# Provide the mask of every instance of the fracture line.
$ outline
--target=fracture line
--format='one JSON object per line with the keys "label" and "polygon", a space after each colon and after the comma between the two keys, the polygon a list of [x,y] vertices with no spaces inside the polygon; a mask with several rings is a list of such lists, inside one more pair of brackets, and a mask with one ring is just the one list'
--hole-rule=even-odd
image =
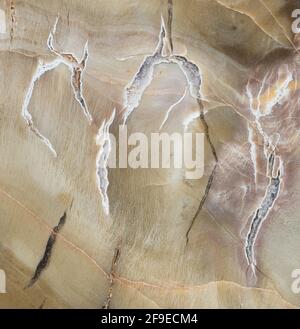
{"label": "fracture line", "polygon": [[161,130],[168,119],[170,114],[174,109],[177,105],[181,103],[185,97],[187,92],[187,88],[186,87],[184,93],[177,102],[171,105],[166,113],[166,114],[159,129],[160,130]]}
{"label": "fracture line", "polygon": [[109,157],[111,150],[111,142],[109,134],[109,130],[112,123],[115,117],[115,109],[114,109],[108,121],[104,120],[101,126],[98,131],[96,138],[96,144],[100,147],[96,157],[96,178],[97,186],[101,196],[102,200],[102,204],[105,214],[109,215],[110,210],[109,209],[109,200],[107,192],[109,184],[108,175],[107,165]]}
{"label": "fracture line", "polygon": [[43,74],[55,68],[62,63],[57,59],[49,63],[45,63],[39,62],[35,73],[32,78],[28,89],[22,106],[22,110],[21,114],[24,119],[31,130],[38,138],[42,140],[42,142],[46,144],[55,157],[57,157],[57,154],[54,148],[51,143],[46,137],[42,135],[38,129],[34,124],[32,116],[29,111],[29,106],[32,96],[35,84],[41,77]]}

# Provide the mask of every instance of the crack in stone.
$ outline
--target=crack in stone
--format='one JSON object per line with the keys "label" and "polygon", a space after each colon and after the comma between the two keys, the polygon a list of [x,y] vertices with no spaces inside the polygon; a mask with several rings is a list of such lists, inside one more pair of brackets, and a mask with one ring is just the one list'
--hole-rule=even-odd
{"label": "crack in stone", "polygon": [[99,150],[96,157],[96,178],[97,186],[101,196],[102,200],[102,205],[106,215],[109,215],[110,210],[109,209],[109,200],[107,192],[109,184],[107,166],[109,157],[111,150],[111,142],[109,132],[110,127],[114,121],[115,115],[115,108],[110,117],[107,121],[105,119],[98,131],[96,138],[96,144],[99,145]]}
{"label": "crack in stone", "polygon": [[31,130],[42,142],[46,144],[55,157],[57,157],[57,153],[51,143],[39,130],[34,124],[34,122],[32,116],[29,111],[29,106],[32,96],[35,84],[41,77],[44,73],[53,69],[62,63],[57,59],[49,63],[44,63],[41,61],[39,61],[36,71],[32,78],[28,89],[22,106],[22,110],[21,114],[24,119]]}
{"label": "crack in stone", "polygon": [[200,91],[202,79],[201,78],[201,74],[198,66],[187,59],[186,57],[177,55],[174,55],[170,56],[170,62],[173,63],[177,64],[185,76],[188,84],[189,86],[191,96],[195,99],[201,99],[201,96]]}
{"label": "crack in stone", "polygon": [[46,144],[55,157],[57,157],[57,153],[54,148],[49,139],[44,136],[34,124],[32,116],[29,111],[29,106],[32,96],[35,84],[41,77],[46,72],[54,69],[61,64],[66,64],[72,72],[71,79],[71,83],[76,100],[78,101],[85,115],[90,123],[92,122],[92,118],[87,108],[85,100],[82,94],[82,74],[85,67],[88,56],[87,42],[84,48],[84,54],[82,60],[79,62],[72,54],[66,53],[59,53],[53,46],[53,36],[55,33],[58,20],[57,16],[52,32],[50,32],[47,43],[49,49],[56,54],[59,58],[55,59],[55,60],[48,63],[45,63],[40,60],[39,61],[36,71],[32,78],[23,103],[22,108],[22,116],[31,130],[42,142]]}
{"label": "crack in stone", "polygon": [[172,34],[172,30],[173,12],[173,0],[168,0],[168,13],[167,28],[167,32],[169,45],[171,54],[173,54],[173,47]]}
{"label": "crack in stone", "polygon": [[138,71],[135,75],[132,81],[126,86],[124,94],[124,124],[125,124],[130,114],[138,107],[143,94],[147,87],[151,84],[153,77],[154,67],[159,64],[168,62],[167,58],[163,57],[162,54],[164,46],[164,39],[166,35],[165,29],[162,16],[161,18],[161,27],[159,36],[159,40],[156,48],[153,54],[149,56],[146,56]]}
{"label": "crack in stone", "polygon": [[187,92],[187,88],[185,88],[184,94],[173,104],[171,105],[167,111],[163,120],[160,126],[159,131],[162,129],[168,119],[170,114],[175,108],[175,107],[181,103],[185,97]]}
{"label": "crack in stone", "polygon": [[186,233],[186,245],[188,245],[189,239],[189,235],[192,228],[194,224],[196,219],[201,211],[205,202],[207,198],[212,185],[216,169],[217,165],[216,163],[215,165],[212,172],[209,177],[205,190],[203,197],[201,199],[200,203],[196,212],[194,216]]}
{"label": "crack in stone", "polygon": [[214,145],[211,140],[209,132],[209,127],[206,121],[203,109],[203,105],[200,99],[198,99],[198,103],[200,108],[200,119],[204,127],[204,131],[209,144],[216,163],[218,163],[218,158]]}
{"label": "crack in stone", "polygon": [[273,172],[275,157],[275,156],[274,152],[272,152],[269,157],[267,167],[268,165],[267,172],[267,176],[271,177]]}
{"label": "crack in stone", "polygon": [[102,309],[109,309],[111,304],[111,302],[113,295],[113,288],[115,279],[114,277],[115,269],[120,257],[120,249],[116,247],[112,261],[111,268],[109,276],[110,276],[110,284],[107,297],[102,307]]}
{"label": "crack in stone", "polygon": [[71,84],[74,94],[75,98],[78,102],[85,116],[90,124],[91,124],[93,120],[91,114],[90,114],[84,97],[82,91],[82,75],[85,68],[88,57],[88,40],[85,44],[83,52],[83,56],[81,60],[78,60],[74,54],[70,53],[59,52],[53,45],[54,36],[56,32],[56,29],[59,17],[57,17],[53,28],[49,35],[47,42],[47,45],[50,51],[57,55],[61,60],[61,62],[67,66],[71,72]]}
{"label": "crack in stone", "polygon": [[[170,291],[182,293],[183,292],[187,292],[191,290],[195,290],[201,289],[209,285],[221,283],[222,284],[230,284],[245,289],[254,289],[258,291],[263,291],[267,292],[274,293],[280,297],[285,303],[296,308],[296,306],[286,301],[280,294],[277,290],[262,288],[250,288],[246,286],[243,286],[235,282],[221,280],[209,282],[204,284],[196,285],[183,285],[179,284],[170,286],[168,282],[166,285],[164,281],[162,285],[155,284],[150,282],[140,281],[131,280],[131,279],[114,274],[114,280],[127,287],[131,287],[135,289],[145,288],[154,289],[161,289],[165,291]],[[63,242],[74,249],[77,252],[83,255],[93,265],[102,273],[105,278],[109,279],[109,275],[103,268],[92,256],[87,253],[82,249],[74,244],[69,240],[59,233],[57,235],[61,240]],[[0,193],[16,204],[17,206],[29,215],[29,217],[23,217],[26,218],[32,217],[31,218],[39,222],[48,229],[48,226],[44,220],[38,217],[39,216],[29,209],[20,201],[13,196],[8,193],[4,190],[0,188]],[[273,280],[268,277],[271,282]]]}
{"label": "crack in stone", "polygon": [[[164,40],[166,36],[166,31],[163,18],[161,15],[161,26],[158,43],[155,52],[150,56],[146,56],[138,71],[131,82],[125,87],[124,101],[123,103],[125,111],[123,124],[125,124],[129,116],[139,105],[144,92],[151,83],[153,79],[153,75],[155,66],[164,63],[170,63],[178,65],[186,78],[190,93],[193,98],[197,100],[199,107],[199,114],[193,118],[200,117],[201,122],[204,127],[205,134],[209,144],[216,163],[208,181],[205,191],[205,193],[201,200],[197,211],[186,234],[186,243],[188,243],[188,239],[189,233],[206,200],[211,186],[218,161],[217,153],[210,137],[208,125],[205,118],[200,89],[202,80],[200,71],[198,66],[190,61],[186,57],[178,55],[163,56],[164,44]],[[173,14],[173,5],[172,1],[168,1],[168,36],[171,37],[171,29]],[[174,45],[170,43],[172,50]],[[162,124],[163,125],[166,120],[164,120]],[[167,116],[170,109],[168,109]]]}
{"label": "crack in stone", "polygon": [[11,20],[10,35],[10,44],[12,43],[13,39],[15,25],[16,21],[15,8],[15,2],[14,0],[10,0],[10,16]]}
{"label": "crack in stone", "polygon": [[154,67],[162,63],[170,63],[177,64],[185,76],[188,84],[190,93],[193,98],[197,100],[200,109],[199,114],[200,119],[204,127],[207,139],[216,162],[218,162],[218,159],[215,148],[211,140],[209,132],[209,127],[205,119],[201,97],[200,89],[202,80],[200,71],[197,65],[188,60],[186,57],[177,55],[167,56],[162,56],[164,45],[163,41],[166,35],[163,19],[161,17],[161,27],[158,45],[153,55],[146,57],[132,81],[128,85],[125,90],[124,101],[124,107],[125,111],[123,124],[125,124],[129,116],[138,106],[145,90],[151,84],[153,77]]}
{"label": "crack in stone", "polygon": [[63,215],[60,219],[58,225],[54,227],[48,239],[43,256],[39,262],[33,275],[27,286],[24,288],[29,288],[35,284],[40,277],[43,271],[45,270],[49,263],[54,245],[55,244],[57,235],[60,231],[64,225],[66,221],[66,213],[65,211]]}
{"label": "crack in stone", "polygon": [[[255,275],[256,260],[255,258],[254,249],[257,238],[258,235],[263,222],[264,222],[278,197],[280,189],[281,182],[280,175],[280,169],[278,169],[277,175],[275,178],[270,175],[269,184],[266,189],[265,195],[262,201],[260,207],[256,211],[254,216],[251,221],[251,225],[247,237],[245,247],[245,252],[248,264],[252,270],[253,274]],[[272,165],[271,171],[272,173],[274,161],[274,151],[270,156],[269,160],[269,164]]]}
{"label": "crack in stone", "polygon": [[[250,79],[248,82],[246,88],[246,95],[248,96],[250,104],[250,109],[255,118],[255,121],[257,128],[263,139],[264,155],[266,159],[266,175],[269,179],[269,183],[265,190],[265,194],[258,209],[254,213],[247,236],[245,243],[244,250],[248,265],[248,270],[249,278],[256,280],[256,259],[254,250],[257,238],[262,225],[275,203],[279,195],[281,183],[281,175],[283,171],[283,165],[281,157],[276,155],[277,144],[281,136],[277,133],[270,136],[264,131],[259,118],[272,114],[274,106],[280,104],[283,99],[287,97],[289,90],[289,85],[293,80],[292,72],[289,71],[288,66],[284,66],[279,68],[278,75],[279,77],[286,76],[282,79],[278,78],[274,87],[269,85],[266,91],[262,93],[268,79],[271,77],[269,71],[264,77],[262,81],[256,97],[255,98],[250,87]],[[253,151],[250,150],[254,166],[256,169],[256,159],[254,159]],[[276,160],[278,165],[277,173],[275,166]],[[251,132],[249,129],[249,141],[251,138]],[[273,94],[271,99],[265,97]]]}
{"label": "crack in stone", "polygon": [[71,84],[74,95],[90,124],[91,124],[93,120],[88,110],[85,99],[82,94],[82,75],[85,68],[88,57],[88,43],[85,43],[83,56],[80,62],[72,53],[59,53],[53,46],[53,37],[56,32],[56,29],[59,17],[58,16],[53,27],[53,28],[48,37],[47,44],[50,51],[56,54],[59,57],[49,63],[45,63],[41,60],[39,60],[36,71],[32,78],[25,97],[22,107],[22,116],[31,130],[42,142],[46,144],[55,157],[57,157],[57,153],[54,148],[49,139],[44,136],[34,124],[33,118],[29,111],[29,106],[32,96],[35,84],[42,76],[46,72],[54,69],[61,64],[67,65],[71,72]]}
{"label": "crack in stone", "polygon": [[185,76],[188,84],[191,96],[197,100],[201,99],[200,89],[201,83],[201,75],[198,66],[187,59],[186,57],[177,55],[165,56],[162,55],[164,47],[164,40],[166,36],[165,24],[161,16],[161,26],[158,43],[154,53],[150,56],[146,56],[139,69],[132,80],[125,89],[124,96],[123,107],[125,112],[124,115],[124,124],[125,124],[129,116],[139,105],[142,97],[146,89],[151,83],[153,79],[154,67],[162,63],[171,64],[177,64]]}

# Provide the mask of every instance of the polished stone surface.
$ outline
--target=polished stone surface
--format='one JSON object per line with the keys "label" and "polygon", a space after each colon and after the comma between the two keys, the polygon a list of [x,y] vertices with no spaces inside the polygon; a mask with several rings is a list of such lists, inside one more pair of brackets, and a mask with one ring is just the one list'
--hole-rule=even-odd
{"label": "polished stone surface", "polygon": [[[0,294],[0,307],[61,308],[299,308],[300,300],[294,271],[300,268],[300,175],[298,171],[300,156],[298,152],[300,121],[299,87],[300,71],[300,34],[292,32],[293,12],[300,4],[297,0],[103,0],[0,0],[0,268],[6,272],[7,294]],[[185,179],[185,169],[114,169],[100,168],[100,163],[106,163],[110,146],[109,132],[116,135],[125,119],[129,133],[142,132],[148,136],[154,132],[205,132],[204,177],[196,180]]]}

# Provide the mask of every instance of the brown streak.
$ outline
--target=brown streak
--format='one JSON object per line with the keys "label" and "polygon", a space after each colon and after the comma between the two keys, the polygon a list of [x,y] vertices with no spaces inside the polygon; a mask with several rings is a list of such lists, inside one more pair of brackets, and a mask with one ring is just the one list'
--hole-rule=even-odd
{"label": "brown streak", "polygon": [[201,200],[197,210],[186,233],[186,245],[188,244],[189,240],[189,234],[194,224],[196,219],[201,211],[206,200],[208,196],[210,189],[212,185],[215,172],[217,165],[216,163],[215,165],[212,172],[209,177],[205,190],[205,192]]}
{"label": "brown streak", "polygon": [[200,110],[200,117],[201,123],[202,123],[204,127],[204,131],[209,144],[213,155],[216,162],[218,162],[218,159],[216,151],[214,146],[211,140],[209,132],[209,127],[206,121],[204,114],[202,101],[199,99],[197,99]]}
{"label": "brown streak", "polygon": [[173,47],[172,34],[172,30],[173,12],[173,2],[172,0],[168,0],[168,15],[167,28],[168,36],[170,47],[171,53],[173,53]]}
{"label": "brown streak", "polygon": [[[281,296],[277,290],[275,290],[264,288],[251,288],[243,286],[235,282],[229,281],[220,280],[198,285],[183,285],[179,284],[175,285],[165,285],[155,284],[147,282],[133,280],[114,274],[114,280],[128,287],[136,287],[156,289],[160,289],[168,291],[178,291],[182,292],[196,289],[201,289],[213,283],[222,283],[222,282],[238,286],[245,289],[254,289],[260,291],[268,291],[276,294],[286,303],[296,308],[296,306],[288,302]],[[101,271],[104,276],[108,279],[110,278],[108,273],[87,253],[82,249],[76,245],[59,233],[58,233],[56,238],[60,238],[64,242],[75,250],[83,255]],[[0,193],[8,198],[15,203],[33,218],[41,223],[45,227],[50,231],[53,231],[47,224],[44,219],[42,219],[18,200],[2,189],[0,187]]]}
{"label": "brown streak", "polygon": [[40,277],[42,273],[47,267],[49,263],[52,253],[53,248],[56,241],[56,238],[57,234],[61,229],[64,225],[66,220],[66,211],[60,219],[58,225],[54,227],[48,239],[42,259],[40,260],[32,277],[28,284],[25,288],[29,288],[35,284]]}
{"label": "brown streak", "polygon": [[12,43],[14,32],[14,28],[16,20],[15,17],[15,4],[14,0],[10,0],[10,14],[11,20],[10,37],[10,43]]}
{"label": "brown streak", "polygon": [[102,307],[102,309],[109,309],[110,307],[111,302],[113,293],[114,279],[114,274],[116,266],[120,256],[120,249],[116,247],[112,261],[110,275],[110,284],[107,297]]}

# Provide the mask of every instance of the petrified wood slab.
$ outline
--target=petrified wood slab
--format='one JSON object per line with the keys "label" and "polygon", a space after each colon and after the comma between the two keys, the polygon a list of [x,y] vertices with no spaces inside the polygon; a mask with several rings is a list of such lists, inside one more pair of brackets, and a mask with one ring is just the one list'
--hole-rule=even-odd
{"label": "petrified wood slab", "polygon": [[[299,2],[291,0],[121,0],[55,0],[0,0],[0,268],[6,275],[6,294],[0,294],[0,307],[59,308],[141,308],[172,307],[193,308],[296,308],[300,306],[300,295],[293,288],[293,272],[300,267],[300,210],[299,137],[300,35],[292,32],[292,12],[300,6]],[[129,134],[142,131],[148,137],[154,132],[201,132],[205,134],[204,159],[204,177],[192,180],[185,177],[185,169],[106,168],[111,144],[109,132],[117,136],[122,123],[126,123]]]}

